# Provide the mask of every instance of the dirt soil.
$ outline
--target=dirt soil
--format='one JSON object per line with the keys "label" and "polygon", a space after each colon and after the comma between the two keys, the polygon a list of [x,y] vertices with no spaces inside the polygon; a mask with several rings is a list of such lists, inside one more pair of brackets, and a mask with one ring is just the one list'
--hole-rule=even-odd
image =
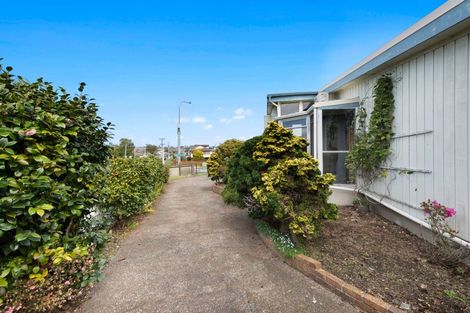
{"label": "dirt soil", "polygon": [[[373,213],[363,213],[353,207],[340,208],[339,220],[326,222],[319,237],[306,245],[306,253],[316,259],[320,260],[325,268],[342,279],[369,293],[379,297],[386,301],[399,307],[403,304],[410,306],[410,312],[470,312],[470,268],[463,265],[454,269],[449,269],[432,261],[433,246],[402,228]],[[459,299],[445,295],[445,290],[453,292]]]}

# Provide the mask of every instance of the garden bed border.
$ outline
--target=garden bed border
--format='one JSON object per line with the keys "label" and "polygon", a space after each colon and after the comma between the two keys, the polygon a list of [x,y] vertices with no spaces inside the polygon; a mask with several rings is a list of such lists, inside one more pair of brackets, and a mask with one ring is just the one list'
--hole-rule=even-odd
{"label": "garden bed border", "polygon": [[367,312],[374,313],[404,313],[406,312],[388,303],[377,297],[371,295],[348,283],[337,277],[331,273],[323,269],[321,262],[303,254],[296,255],[293,259],[288,259],[284,257],[274,245],[273,241],[269,237],[257,230],[258,234],[267,247],[273,252],[284,260],[289,265],[320,284],[332,291],[345,300]]}

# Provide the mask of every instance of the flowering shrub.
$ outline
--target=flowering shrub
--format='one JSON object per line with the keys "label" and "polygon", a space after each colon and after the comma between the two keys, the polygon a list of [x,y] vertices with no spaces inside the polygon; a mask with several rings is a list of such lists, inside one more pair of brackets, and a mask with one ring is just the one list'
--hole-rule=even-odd
{"label": "flowering shrub", "polygon": [[457,212],[455,208],[448,207],[440,203],[436,200],[432,201],[428,199],[426,202],[422,202],[421,205],[424,211],[426,220],[429,224],[434,235],[434,240],[437,247],[437,261],[446,265],[454,266],[462,262],[467,258],[470,257],[470,248],[460,246],[451,240],[459,233],[448,224],[447,219],[455,216]]}
{"label": "flowering shrub", "polygon": [[429,223],[433,232],[438,236],[438,239],[445,236],[447,233],[450,237],[454,237],[457,233],[457,232],[449,226],[446,219],[455,216],[456,212],[455,208],[445,207],[447,206],[443,205],[436,200],[427,200],[426,202],[422,202],[421,206],[423,209],[426,216],[425,220],[426,219]]}

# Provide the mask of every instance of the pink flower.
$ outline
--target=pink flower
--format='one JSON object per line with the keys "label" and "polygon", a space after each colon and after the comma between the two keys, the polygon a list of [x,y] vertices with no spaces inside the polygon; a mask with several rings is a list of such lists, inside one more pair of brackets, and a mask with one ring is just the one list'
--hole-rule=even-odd
{"label": "pink flower", "polygon": [[456,209],[454,208],[446,208],[445,211],[445,216],[446,218],[455,216],[456,214]]}
{"label": "pink flower", "polygon": [[14,308],[13,307],[9,307],[5,312],[6,313],[13,313],[14,312]]}
{"label": "pink flower", "polygon": [[34,290],[37,288],[35,287],[37,286],[33,285],[29,287],[30,290]]}
{"label": "pink flower", "polygon": [[69,286],[71,284],[70,281],[69,282],[68,280],[64,282],[65,287],[66,286]]}
{"label": "pink flower", "polygon": [[432,202],[432,206],[436,208],[442,205],[436,200],[433,200]]}
{"label": "pink flower", "polygon": [[27,130],[24,134],[26,136],[31,136],[35,135],[37,131],[34,129],[29,129],[31,130]]}

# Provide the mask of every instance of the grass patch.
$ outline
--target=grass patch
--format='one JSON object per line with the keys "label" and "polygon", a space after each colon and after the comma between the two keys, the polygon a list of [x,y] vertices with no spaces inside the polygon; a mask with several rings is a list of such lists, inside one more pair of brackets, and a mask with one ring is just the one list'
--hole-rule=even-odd
{"label": "grass patch", "polygon": [[273,241],[277,249],[287,258],[291,259],[295,257],[296,255],[304,253],[304,249],[300,247],[296,247],[288,235],[284,234],[273,228],[267,223],[263,221],[261,221],[256,224],[256,228],[262,233],[270,237]]}

